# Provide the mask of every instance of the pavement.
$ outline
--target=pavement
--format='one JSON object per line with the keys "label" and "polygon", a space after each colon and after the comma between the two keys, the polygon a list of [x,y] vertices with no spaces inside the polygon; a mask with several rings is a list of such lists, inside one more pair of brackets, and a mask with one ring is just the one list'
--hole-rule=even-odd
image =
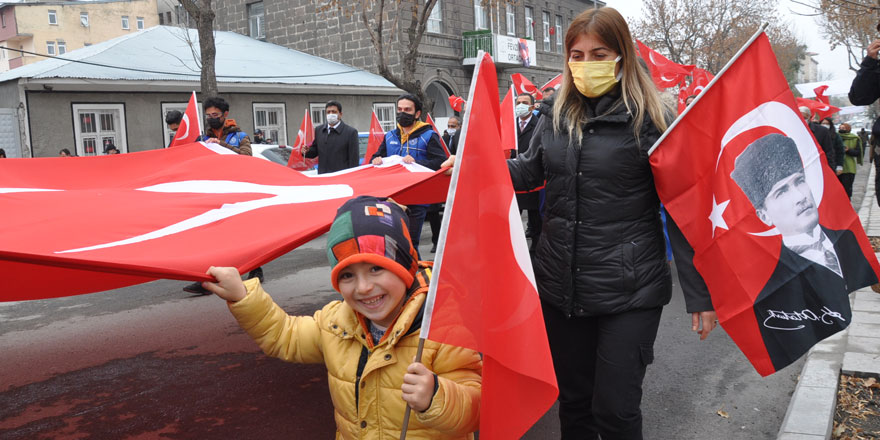
{"label": "pavement", "polygon": [[[777,440],[815,440],[831,438],[840,374],[862,377],[880,377],[880,295],[868,287],[859,290],[850,296],[853,314],[848,328],[814,346],[809,352],[778,435]],[[868,236],[880,236],[880,207],[876,202],[874,184],[875,171],[873,166],[867,165],[870,171],[862,200],[858,209],[858,214]]]}

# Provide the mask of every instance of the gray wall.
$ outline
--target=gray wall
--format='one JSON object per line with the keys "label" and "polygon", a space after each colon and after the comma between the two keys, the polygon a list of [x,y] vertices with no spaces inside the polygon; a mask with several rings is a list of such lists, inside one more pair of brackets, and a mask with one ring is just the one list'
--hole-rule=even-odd
{"label": "gray wall", "polygon": [[[334,9],[327,12],[316,12],[316,6],[323,3],[310,0],[263,0],[265,11],[266,41],[377,73],[374,49],[357,11],[347,10],[348,16]],[[473,0],[440,0],[442,4],[442,32],[438,34],[426,33],[420,48],[423,55],[419,62],[418,76],[424,88],[433,81],[440,79],[452,88],[455,95],[467,95],[473,70],[473,66],[462,66],[461,32],[474,30],[474,13]],[[550,12],[553,26],[556,14],[564,18],[563,34],[574,17],[584,10],[593,7],[593,0],[523,0],[516,2],[516,37],[525,37],[525,6],[532,6],[535,14],[535,33],[538,68],[507,67],[499,71],[499,87],[503,93],[510,85],[510,73],[522,73],[538,86],[560,73],[565,58],[555,53],[555,36],[551,36],[551,52],[543,52],[542,11]],[[216,28],[249,35],[247,5],[255,0],[215,0]],[[495,28],[496,32],[506,33],[506,15],[501,7],[500,27]],[[401,28],[405,30],[407,14],[401,14]],[[397,59],[392,57],[391,64],[397,64]]]}
{"label": "gray wall", "polygon": [[[124,103],[128,151],[133,152],[164,147],[163,131],[164,117],[161,112],[161,103],[187,102],[190,95],[178,93],[130,93],[56,92],[32,91],[27,93],[32,143],[35,157],[56,156],[62,147],[75,151],[75,141],[72,103]],[[330,99],[338,100],[343,106],[343,119],[360,131],[368,131],[373,103],[394,103],[397,94],[381,95],[349,96],[323,95],[237,94],[221,94],[230,104],[230,115],[248,135],[254,131],[253,103],[285,103],[288,144],[293,144],[304,113],[311,103],[324,103]],[[0,86],[0,107],[7,107],[5,99],[4,86]]]}

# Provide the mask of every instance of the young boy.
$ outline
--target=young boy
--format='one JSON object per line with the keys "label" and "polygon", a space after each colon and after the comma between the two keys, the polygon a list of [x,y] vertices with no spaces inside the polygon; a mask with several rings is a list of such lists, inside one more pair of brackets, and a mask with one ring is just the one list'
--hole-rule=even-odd
{"label": "young boy", "polygon": [[407,216],[401,207],[384,199],[362,196],[348,201],[340,207],[328,235],[328,256],[332,268],[330,281],[345,301],[333,301],[312,316],[290,316],[274,303],[255,277],[242,283],[238,269],[211,267],[208,271],[218,282],[203,282],[204,287],[229,302],[229,308],[241,326],[260,346],[266,354],[291,362],[324,363],[328,370],[329,387],[334,407],[338,438],[398,439],[400,435],[406,403],[413,408],[406,437],[410,439],[471,439],[479,424],[482,364],[479,353],[426,340],[421,362],[413,362],[419,340],[419,331],[431,272],[429,263],[419,265],[407,227]]}

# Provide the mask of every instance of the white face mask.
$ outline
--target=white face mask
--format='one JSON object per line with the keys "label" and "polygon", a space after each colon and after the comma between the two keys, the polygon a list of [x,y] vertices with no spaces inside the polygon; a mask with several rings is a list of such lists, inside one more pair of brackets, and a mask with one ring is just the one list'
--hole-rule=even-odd
{"label": "white face mask", "polygon": [[447,128],[447,132],[450,136],[454,136],[456,134],[457,130],[456,128]]}
{"label": "white face mask", "polygon": [[530,112],[529,108],[530,106],[526,104],[520,103],[515,106],[515,113],[517,117],[522,117],[526,115]]}
{"label": "white face mask", "polygon": [[327,114],[326,117],[327,123],[330,125],[335,125],[339,120],[339,115],[337,114]]}

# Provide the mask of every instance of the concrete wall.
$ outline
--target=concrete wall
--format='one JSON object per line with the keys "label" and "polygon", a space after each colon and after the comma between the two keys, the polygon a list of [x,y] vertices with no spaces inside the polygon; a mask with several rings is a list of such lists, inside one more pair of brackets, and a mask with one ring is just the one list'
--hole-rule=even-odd
{"label": "concrete wall", "polygon": [[[27,96],[31,137],[35,157],[55,156],[61,148],[75,149],[73,104],[112,103],[124,103],[126,127],[126,141],[124,145],[116,144],[125,151],[131,152],[164,147],[167,141],[163,137],[164,116],[161,111],[162,103],[187,103],[190,94],[174,93],[112,93],[28,91]],[[222,95],[230,104],[230,115],[248,134],[252,134],[254,129],[253,103],[283,103],[285,107],[288,144],[292,144],[309,103],[324,103],[331,99],[340,101],[343,107],[343,120],[361,131],[368,131],[373,103],[393,103],[397,93],[388,95],[348,96],[324,95],[240,94],[226,94]],[[7,100],[11,103],[16,99],[4,93],[7,84],[0,85],[0,107],[8,107]]]}

